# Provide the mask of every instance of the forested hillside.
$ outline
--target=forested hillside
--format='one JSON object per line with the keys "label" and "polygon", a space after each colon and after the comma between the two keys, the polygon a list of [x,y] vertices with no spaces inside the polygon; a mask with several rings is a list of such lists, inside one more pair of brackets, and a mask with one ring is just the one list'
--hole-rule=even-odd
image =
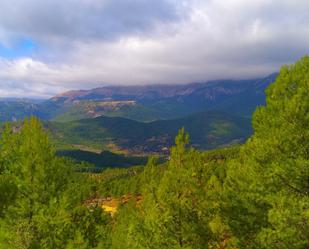
{"label": "forested hillside", "polygon": [[[157,162],[155,158],[150,158],[146,167],[135,167],[124,169],[110,169],[98,174],[81,173],[85,166],[57,156],[43,125],[35,118],[28,119],[19,128],[9,123],[1,133],[0,148],[0,248],[17,249],[27,248],[32,249],[76,249],[178,249],[182,248],[189,249],[305,249],[309,248],[309,71],[309,57],[307,56],[290,66],[283,66],[276,80],[267,90],[266,106],[258,107],[253,116],[253,134],[243,145],[204,152],[199,151],[190,145],[190,136],[181,128],[175,140],[175,145],[171,147],[169,160],[162,164]],[[208,129],[208,123],[202,124],[200,129]]]}
{"label": "forested hillside", "polygon": [[94,152],[74,149],[72,150],[61,150],[56,153],[59,156],[68,157],[76,162],[81,163],[85,162],[91,164],[96,167],[89,170],[94,171],[101,171],[101,170],[109,167],[116,168],[133,166],[140,165],[145,165],[147,162],[147,156],[143,157],[131,156],[117,153],[109,152],[111,151]]}
{"label": "forested hillside", "polygon": [[92,119],[87,119],[63,123],[61,122],[47,122],[46,125],[53,135],[54,139],[60,147],[73,147],[71,148],[81,147],[89,149],[107,150],[127,152],[131,154],[149,154],[153,153],[168,154],[168,149],[173,143],[173,139],[177,134],[179,129],[183,127],[190,133],[193,146],[202,149],[210,149],[229,144],[238,143],[243,142],[251,133],[251,125],[249,119],[237,117],[224,113],[214,111],[194,114],[186,117],[170,120],[161,120],[148,123],[138,122],[133,120],[121,118],[99,117]]}

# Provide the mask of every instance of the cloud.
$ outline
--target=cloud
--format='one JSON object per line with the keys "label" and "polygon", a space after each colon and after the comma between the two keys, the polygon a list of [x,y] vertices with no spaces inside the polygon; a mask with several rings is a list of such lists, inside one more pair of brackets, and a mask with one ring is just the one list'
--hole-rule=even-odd
{"label": "cloud", "polygon": [[206,0],[177,1],[115,0],[111,1],[87,0],[50,1],[20,0],[13,0],[6,3],[0,3],[0,38],[8,43],[19,36],[34,39],[40,48],[31,57],[10,59],[4,57],[0,62],[0,89],[8,93],[11,88],[9,82],[14,82],[13,86],[26,94],[32,91],[34,95],[49,96],[64,90],[96,87],[108,84],[131,84],[182,83],[224,78],[247,78],[263,76],[278,70],[282,64],[291,63],[309,52],[309,2],[305,0],[272,0],[257,0],[253,1],[241,0]]}
{"label": "cloud", "polygon": [[182,5],[171,0],[157,0],[155,1],[143,0],[68,0],[64,1],[60,0],[11,0],[9,1],[1,1],[0,6],[0,21],[2,29],[7,31],[12,36],[25,35],[40,40],[58,42],[73,40],[105,39],[108,40],[115,39],[120,36],[132,34],[135,35],[144,34],[151,31],[158,23],[162,23],[176,21],[182,18],[183,14],[181,10]]}

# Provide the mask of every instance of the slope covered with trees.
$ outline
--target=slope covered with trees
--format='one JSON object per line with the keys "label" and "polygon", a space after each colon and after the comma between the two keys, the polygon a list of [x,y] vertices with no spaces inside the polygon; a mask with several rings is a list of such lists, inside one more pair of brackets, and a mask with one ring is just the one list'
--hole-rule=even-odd
{"label": "slope covered with trees", "polygon": [[[78,166],[65,159],[56,157],[54,148],[50,143],[47,135],[38,120],[33,118],[25,121],[20,131],[8,125],[2,133],[0,149],[0,248],[14,248],[18,249],[27,248],[91,248],[105,242],[103,241],[106,231],[106,225],[109,218],[98,208],[89,209],[82,205],[82,201],[91,196],[91,185],[86,176],[75,172]],[[101,237],[103,242],[97,241]]]}
{"label": "slope covered with trees", "polygon": [[[171,149],[171,158],[163,174],[158,178],[158,171],[151,161],[144,171],[146,180],[143,189],[144,198],[139,209],[130,210],[130,205],[121,209],[117,218],[118,225],[113,240],[115,248],[296,248],[309,248],[309,193],[308,189],[309,165],[309,57],[305,57],[294,65],[283,67],[277,80],[267,91],[267,105],[258,109],[254,116],[254,134],[236,155],[229,154],[229,160],[224,160],[224,156],[210,157],[216,160],[206,160],[200,153],[186,146],[188,142],[188,137],[182,130],[176,139],[176,146]],[[129,212],[133,212],[131,219],[127,217]],[[125,227],[125,222],[132,225]]]}
{"label": "slope covered with trees", "polygon": [[126,155],[113,153],[109,151],[103,151],[99,153],[89,151],[77,150],[65,150],[61,151],[57,151],[57,155],[70,158],[76,162],[81,163],[85,162],[97,167],[95,169],[91,168],[92,172],[94,170],[99,171],[105,168],[110,167],[116,168],[133,166],[140,165],[145,165],[147,162],[147,157],[142,157],[128,156]]}
{"label": "slope covered with trees", "polygon": [[[154,158],[150,158],[146,167],[136,167],[125,169],[110,169],[98,174],[79,173],[81,165],[75,165],[67,159],[56,157],[53,149],[43,128],[36,119],[28,120],[19,128],[7,126],[1,135],[0,156],[0,248],[73,248],[86,249],[90,248],[135,249],[211,249],[233,248],[246,249],[307,249],[309,245],[309,57],[305,57],[293,65],[283,67],[275,83],[267,89],[267,105],[256,110],[253,120],[254,134],[244,145],[207,152],[201,152],[189,146],[189,135],[181,129],[170,152],[170,159],[165,164],[158,164]],[[122,199],[118,204],[112,216],[100,208],[101,204],[116,197]]]}
{"label": "slope covered with trees", "polygon": [[115,150],[126,151],[132,154],[146,154],[153,153],[168,154],[168,149],[173,143],[173,139],[177,134],[179,129],[183,127],[190,133],[194,147],[202,149],[210,149],[229,144],[243,142],[251,133],[250,119],[236,117],[225,113],[213,111],[214,112],[204,112],[177,119],[169,120],[160,120],[148,123],[138,122],[133,120],[121,118],[99,117],[92,119],[86,119],[64,123],[54,122],[47,122],[46,125],[52,133],[55,140],[60,146],[67,147],[72,147],[80,145],[90,148],[101,150]]}
{"label": "slope covered with trees", "polygon": [[[242,247],[251,248],[255,247],[260,248],[309,248],[309,242],[309,135],[309,57],[305,57],[294,65],[283,67],[275,83],[271,85],[267,91],[267,105],[258,109],[253,117],[254,134],[243,147],[239,158],[231,162],[229,166],[227,179],[225,184],[228,195],[231,199],[227,204],[227,209],[234,215],[229,217],[228,221],[237,236]],[[233,213],[236,208],[244,212]],[[236,191],[242,193],[237,196]],[[245,227],[248,229],[240,229],[240,227]]]}

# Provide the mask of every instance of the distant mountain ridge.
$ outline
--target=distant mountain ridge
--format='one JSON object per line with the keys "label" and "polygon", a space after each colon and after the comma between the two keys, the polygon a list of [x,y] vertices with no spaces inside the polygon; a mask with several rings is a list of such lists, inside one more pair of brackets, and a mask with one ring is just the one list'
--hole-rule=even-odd
{"label": "distant mountain ridge", "polygon": [[[165,119],[176,118],[199,112],[211,110],[216,110],[230,113],[236,115],[250,117],[257,106],[265,104],[265,90],[271,83],[275,81],[277,74],[273,74],[267,77],[259,79],[243,80],[224,80],[212,81],[204,83],[195,83],[183,85],[160,85],[138,86],[111,86],[86,90],[70,91],[56,96],[45,102],[46,109],[53,109],[48,112],[51,118],[57,118],[57,116],[62,116],[58,121],[68,121],[91,117],[89,112],[94,114],[93,118],[102,115],[114,117],[122,117],[129,118],[140,121],[151,121],[159,119]],[[103,103],[116,102],[135,102],[136,106],[122,105],[123,111],[116,107],[114,112],[102,108]],[[92,108],[89,109],[89,103],[92,103]],[[78,113],[75,118],[75,113]]]}
{"label": "distant mountain ridge", "polygon": [[28,116],[33,116],[33,115],[37,116],[39,112],[39,104],[38,106],[39,101],[26,99],[5,98],[1,98],[0,101],[0,122],[11,121],[13,121],[23,119]]}
{"label": "distant mountain ridge", "polygon": [[161,99],[168,99],[177,97],[195,95],[199,96],[203,95],[205,99],[214,100],[222,95],[227,96],[245,92],[249,90],[248,88],[254,87],[250,90],[256,90],[258,94],[261,94],[268,85],[274,81],[277,75],[276,72],[264,78],[245,80],[223,80],[211,81],[203,83],[194,83],[178,85],[155,85],[133,86],[108,86],[87,90],[74,90],[62,93],[50,99],[52,101],[71,102],[85,100],[107,100],[105,101],[114,100],[133,100],[142,102],[147,102],[148,100]]}
{"label": "distant mountain ridge", "polygon": [[264,78],[247,80],[220,80],[203,83],[195,83],[183,85],[157,85],[135,86],[109,86],[87,90],[81,90],[65,92],[45,101],[31,101],[20,99],[0,100],[0,121],[11,121],[33,115],[45,120],[49,120],[53,119],[64,122],[69,121],[88,118],[94,118],[99,116],[122,117],[144,122],[148,122],[161,119],[168,119],[177,118],[199,112],[214,110],[225,112],[244,117],[250,117],[257,106],[265,104],[265,90],[270,83],[274,82],[277,74],[273,74]]}

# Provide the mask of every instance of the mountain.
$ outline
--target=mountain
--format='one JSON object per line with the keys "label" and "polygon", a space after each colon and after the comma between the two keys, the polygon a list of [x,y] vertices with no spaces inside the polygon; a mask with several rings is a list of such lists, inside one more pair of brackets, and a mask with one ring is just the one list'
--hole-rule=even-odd
{"label": "mountain", "polygon": [[38,116],[40,116],[40,108],[39,104],[42,101],[38,100],[25,99],[7,98],[3,98],[1,99],[0,100],[0,122],[11,121],[20,120],[33,115]]}
{"label": "mountain", "polygon": [[[67,92],[54,97],[44,104],[49,114],[53,116],[57,121],[65,121],[76,120],[84,118],[96,117],[102,115],[113,117],[123,117],[141,121],[151,121],[159,119],[165,119],[176,118],[195,113],[210,110],[217,110],[245,117],[250,117],[257,105],[265,105],[265,90],[269,84],[275,81],[277,74],[273,74],[265,78],[249,80],[226,80],[212,81],[204,83],[196,83],[184,85],[163,85],[141,86],[115,86],[98,88],[90,90],[83,90]],[[52,105],[54,111],[50,111]]]}
{"label": "mountain", "polygon": [[250,117],[257,106],[265,104],[265,90],[270,83],[274,82],[277,75],[276,73],[264,78],[247,80],[221,80],[202,83],[195,83],[183,85],[159,85],[137,86],[109,86],[88,90],[69,91],[58,95],[48,100],[39,102],[39,101],[11,99],[0,100],[0,121],[9,121],[34,115],[44,120],[52,120],[64,122],[88,118],[94,118],[102,115],[110,117],[122,117],[139,121],[148,122],[160,119],[169,119],[182,117],[194,113],[212,110],[222,111],[228,113],[244,117]]}
{"label": "mountain", "polygon": [[181,127],[185,127],[191,136],[191,141],[196,148],[209,149],[236,142],[244,141],[251,132],[250,118],[256,107],[265,104],[265,89],[276,79],[277,73],[264,78],[247,80],[222,80],[203,83],[195,83],[184,85],[115,86],[104,87],[88,90],[71,91],[63,93],[45,101],[39,101],[19,99],[0,99],[0,121],[10,121],[24,118],[28,116],[34,115],[46,121],[46,125],[50,130],[59,150],[64,150],[76,149],[98,153],[104,150],[133,154],[168,153],[167,148],[171,146],[174,138]]}
{"label": "mountain", "polygon": [[164,154],[168,153],[168,149],[173,143],[178,130],[183,127],[188,131],[191,137],[191,142],[194,147],[201,149],[210,149],[225,145],[244,141],[251,133],[250,119],[237,117],[225,113],[214,111],[209,111],[191,115],[186,117],[169,120],[160,120],[147,123],[132,120],[124,118],[114,117],[115,118],[102,116],[96,118],[73,121],[63,123],[59,122],[46,122],[46,126],[51,132],[58,148],[76,148],[84,150],[97,151],[108,150],[125,152],[131,154],[144,154],[155,153]]}

